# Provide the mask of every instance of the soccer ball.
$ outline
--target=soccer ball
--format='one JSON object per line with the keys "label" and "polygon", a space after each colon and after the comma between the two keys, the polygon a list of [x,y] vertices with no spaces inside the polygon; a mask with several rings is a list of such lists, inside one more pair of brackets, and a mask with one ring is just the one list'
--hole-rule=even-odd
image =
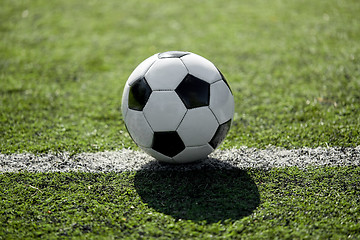
{"label": "soccer ball", "polygon": [[234,99],[229,86],[221,72],[209,60],[190,52],[171,51],[156,54],[148,58],[138,65],[127,80],[123,93],[122,102],[122,112],[126,127],[130,135],[136,144],[147,153],[159,161],[171,163],[185,163],[203,159],[216,149],[224,139],[230,128],[234,112]]}

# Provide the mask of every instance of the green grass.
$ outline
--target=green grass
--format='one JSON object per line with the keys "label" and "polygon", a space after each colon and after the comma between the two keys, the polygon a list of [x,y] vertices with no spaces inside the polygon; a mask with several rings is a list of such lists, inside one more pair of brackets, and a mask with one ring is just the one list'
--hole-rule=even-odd
{"label": "green grass", "polygon": [[79,239],[151,239],[241,239],[343,239],[348,238],[359,239],[360,235],[359,211],[360,195],[359,179],[360,167],[324,167],[301,170],[296,168],[265,170],[232,170],[181,172],[150,172],[146,171],[118,173],[40,173],[36,174],[24,173],[7,173],[0,175],[0,239],[68,238]]}
{"label": "green grass", "polygon": [[111,150],[127,147],[136,148],[125,129],[120,112],[122,88],[130,73],[142,60],[155,53],[170,50],[183,50],[195,52],[213,61],[222,71],[231,85],[236,101],[234,124],[223,147],[236,147],[244,145],[261,148],[271,145],[289,148],[308,146],[359,146],[360,98],[360,19],[359,15],[360,3],[355,1],[230,1],[225,4],[221,1],[184,1],[174,4],[163,1],[93,1],[85,3],[81,1],[3,0],[0,15],[0,151],[4,153],[64,151],[73,152]]}
{"label": "green grass", "polygon": [[[126,131],[120,111],[122,89],[129,75],[140,62],[154,53],[172,50],[190,51],[208,58],[223,72],[232,88],[236,104],[233,125],[222,148],[243,146],[265,148],[270,145],[287,148],[328,146],[351,147],[360,146],[360,2],[356,0],[306,0],[184,1],[173,3],[157,0],[93,1],[66,0],[56,1],[34,0],[0,0],[0,153],[31,152],[35,153],[66,151],[71,153],[90,152],[128,148],[137,149]],[[302,170],[295,168],[265,170],[201,171],[183,173],[175,172],[73,173],[0,173],[0,239],[69,238],[81,239],[148,238],[186,239],[190,238],[257,239],[329,239],[360,238],[360,214],[359,167],[321,167]]]}

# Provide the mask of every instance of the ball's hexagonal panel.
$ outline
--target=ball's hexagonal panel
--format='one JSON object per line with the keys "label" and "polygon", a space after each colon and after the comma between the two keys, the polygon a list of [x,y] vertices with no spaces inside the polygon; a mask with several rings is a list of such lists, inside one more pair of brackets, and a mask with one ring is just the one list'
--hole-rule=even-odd
{"label": "ball's hexagonal panel", "polygon": [[128,79],[127,82],[130,86],[137,80],[142,77],[143,77],[150,67],[158,58],[158,54],[156,54],[146,59],[137,66],[131,74]]}
{"label": "ball's hexagonal panel", "polygon": [[126,115],[126,116],[125,120],[127,129],[135,143],[140,146],[146,147],[150,147],[152,145],[153,137],[153,132],[151,128],[145,118],[143,114],[143,112],[129,109]]}
{"label": "ball's hexagonal panel", "polygon": [[177,163],[170,157],[168,157],[158,152],[151,148],[147,148],[139,147],[148,154],[153,157],[157,160],[162,162],[173,163],[171,164]]}
{"label": "ball's hexagonal panel", "polygon": [[214,150],[212,147],[207,144],[206,145],[193,147],[188,147],[173,158],[176,163],[186,163],[204,159]]}
{"label": "ball's hexagonal panel", "polygon": [[234,99],[232,94],[227,84],[222,80],[221,80],[210,85],[210,102],[209,106],[211,110],[212,110],[220,124],[221,124],[233,118],[234,112]]}
{"label": "ball's hexagonal panel", "polygon": [[209,143],[215,150],[221,143],[225,138],[230,128],[231,124],[231,120],[228,121],[220,125],[216,131],[216,132],[213,137]]}
{"label": "ball's hexagonal panel", "polygon": [[187,110],[177,94],[173,91],[153,91],[146,105],[143,110],[143,112],[150,125],[154,131],[175,131],[183,118]]}
{"label": "ball's hexagonal panel", "polygon": [[183,79],[186,75],[188,73],[186,68],[182,62],[179,58],[163,58],[165,59],[160,59],[155,62],[150,68],[145,75],[145,79],[146,78],[152,90],[174,90]]}
{"label": "ball's hexagonal panel", "polygon": [[172,131],[168,132],[155,132],[154,135],[153,140],[152,149],[168,157],[173,157],[178,154],[185,149],[185,146],[182,140],[176,131]]}
{"label": "ball's hexagonal panel", "polygon": [[191,53],[182,57],[181,58],[181,59],[185,65],[188,70],[190,74],[210,83],[212,83],[221,79],[222,79],[220,73],[213,63],[206,59],[196,54]]}
{"label": "ball's hexagonal panel", "polygon": [[128,100],[128,105],[130,109],[141,111],[143,109],[147,102],[150,96],[152,91],[150,87],[144,77],[142,77],[134,82],[132,86],[130,86]]}
{"label": "ball's hexagonal panel", "polygon": [[190,109],[209,105],[210,84],[192,75],[188,74],[179,85],[175,90],[188,109]]}
{"label": "ball's hexagonal panel", "polygon": [[122,97],[121,110],[123,118],[124,119],[125,119],[128,108],[128,100],[130,87],[127,83],[124,88]]}
{"label": "ball's hexagonal panel", "polygon": [[188,146],[198,146],[203,145],[207,143],[211,140],[215,133],[219,125],[215,117],[211,111],[208,107],[197,108],[188,110],[185,116],[177,130],[185,145]]}
{"label": "ball's hexagonal panel", "polygon": [[168,52],[159,53],[158,56],[159,59],[166,58],[179,58],[184,56],[190,54],[190,52],[176,51],[166,51]]}

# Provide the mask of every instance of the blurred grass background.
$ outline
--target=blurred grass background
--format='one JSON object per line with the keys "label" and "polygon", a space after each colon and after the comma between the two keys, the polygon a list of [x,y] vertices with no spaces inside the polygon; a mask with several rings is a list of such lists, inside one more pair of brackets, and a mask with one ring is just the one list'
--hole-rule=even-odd
{"label": "blurred grass background", "polygon": [[161,1],[85,1],[1,0],[0,21],[0,153],[66,151],[74,152],[112,150],[129,147],[137,149],[126,132],[120,112],[122,88],[133,69],[143,60],[154,53],[171,50],[181,50],[194,52],[211,60],[224,74],[232,88],[236,103],[233,126],[222,147],[226,148],[242,146],[264,148],[270,145],[288,148],[327,146],[359,146],[360,100],[360,2],[355,0],[311,1],[307,0],[275,1],[256,0],[236,1],[192,1],[188,0],[175,2]]}

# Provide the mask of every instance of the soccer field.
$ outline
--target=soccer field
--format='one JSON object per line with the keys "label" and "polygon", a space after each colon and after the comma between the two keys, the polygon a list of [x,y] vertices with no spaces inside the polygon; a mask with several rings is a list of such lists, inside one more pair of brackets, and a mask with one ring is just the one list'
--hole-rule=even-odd
{"label": "soccer field", "polygon": [[[171,3],[167,1],[86,1],[2,0],[0,11],[0,239],[177,239],[360,239],[360,15],[360,2],[355,0],[226,1],[184,1]],[[214,63],[226,77],[235,97],[235,114],[229,134],[219,149],[202,162],[177,166],[160,164],[140,151],[127,132],[121,113],[121,95],[128,76],[139,63],[153,54],[171,50],[190,51],[205,57]]]}

